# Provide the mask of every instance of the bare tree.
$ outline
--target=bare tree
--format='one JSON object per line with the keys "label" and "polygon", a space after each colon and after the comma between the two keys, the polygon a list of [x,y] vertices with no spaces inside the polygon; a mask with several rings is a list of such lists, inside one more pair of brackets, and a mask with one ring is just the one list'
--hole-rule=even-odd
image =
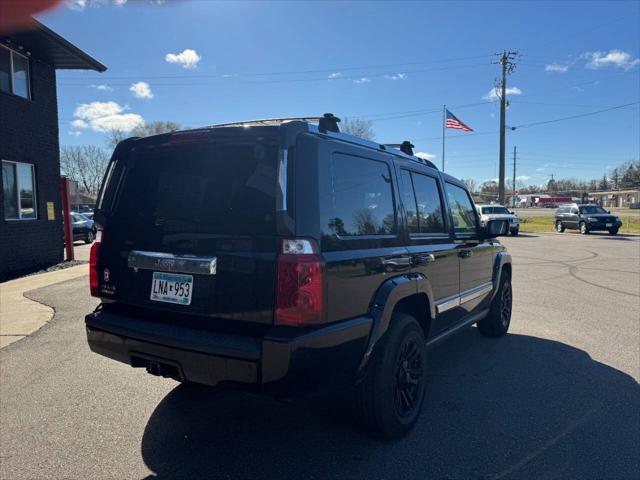
{"label": "bare tree", "polygon": [[373,123],[372,121],[359,118],[345,118],[341,126],[341,131],[367,140],[375,140],[375,134],[373,128]]}
{"label": "bare tree", "polygon": [[476,190],[478,185],[476,180],[472,178],[468,178],[466,179],[462,179],[462,180],[465,184],[470,192],[474,193]]}
{"label": "bare tree", "polygon": [[131,132],[126,132],[118,130],[113,130],[108,133],[106,143],[109,148],[114,148],[121,141],[130,137],[144,137],[159,134],[172,132],[181,129],[181,125],[175,122],[169,121],[156,121],[134,128]]}
{"label": "bare tree", "polygon": [[63,146],[61,149],[60,160],[61,170],[64,175],[77,182],[81,191],[86,194],[95,198],[97,195],[109,158],[108,154],[100,147],[93,145],[85,145],[83,146]]}

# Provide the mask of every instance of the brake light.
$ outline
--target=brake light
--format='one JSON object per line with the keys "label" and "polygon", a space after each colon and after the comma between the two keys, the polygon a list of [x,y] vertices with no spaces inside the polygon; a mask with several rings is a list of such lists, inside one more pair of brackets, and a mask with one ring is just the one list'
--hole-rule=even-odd
{"label": "brake light", "polygon": [[99,253],[103,232],[103,231],[99,229],[96,234],[96,238],[90,249],[90,260],[89,264],[90,278],[90,292],[91,296],[98,297],[99,295],[98,267],[99,259]]}
{"label": "brake light", "polygon": [[324,323],[324,263],[318,253],[317,247],[311,240],[283,240],[282,249],[278,257],[277,266],[276,325],[303,326]]}

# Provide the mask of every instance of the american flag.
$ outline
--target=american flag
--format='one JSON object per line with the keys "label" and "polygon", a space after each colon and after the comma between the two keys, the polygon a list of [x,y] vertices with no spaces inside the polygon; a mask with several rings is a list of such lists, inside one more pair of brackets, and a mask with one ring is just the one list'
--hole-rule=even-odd
{"label": "american flag", "polygon": [[446,110],[446,122],[445,124],[446,128],[457,129],[465,131],[474,131],[470,127],[463,123],[448,110]]}

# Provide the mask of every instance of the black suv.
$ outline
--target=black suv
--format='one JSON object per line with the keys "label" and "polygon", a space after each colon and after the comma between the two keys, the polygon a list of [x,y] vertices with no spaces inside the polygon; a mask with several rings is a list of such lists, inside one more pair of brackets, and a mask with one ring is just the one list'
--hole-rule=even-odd
{"label": "black suv", "polygon": [[482,228],[471,197],[463,182],[438,171],[432,163],[413,156],[408,141],[399,150],[338,132],[337,118],[330,115],[317,119],[247,122],[126,140],[117,145],[108,167],[94,215],[100,231],[90,257],[90,290],[103,301],[96,311],[86,316],[86,331],[92,351],[159,375],[214,386],[234,386],[283,397],[308,388],[344,386],[351,391],[357,416],[372,434],[392,438],[407,432],[416,421],[424,398],[427,348],[474,322],[485,336],[505,335],[510,323],[512,301],[510,256],[495,237],[507,233],[508,223],[502,220],[490,221]]}
{"label": "black suv", "polygon": [[621,219],[597,205],[585,204],[580,205],[575,204],[561,207],[555,212],[555,226],[557,231],[561,233],[566,229],[577,229],[583,234],[587,234],[591,231],[607,231],[612,235],[616,235],[622,225]]}

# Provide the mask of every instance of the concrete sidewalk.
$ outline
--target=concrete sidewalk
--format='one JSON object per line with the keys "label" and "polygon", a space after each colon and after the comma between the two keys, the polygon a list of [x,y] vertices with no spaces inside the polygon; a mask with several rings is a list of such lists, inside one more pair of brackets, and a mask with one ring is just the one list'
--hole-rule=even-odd
{"label": "concrete sidewalk", "polygon": [[54,310],[50,307],[31,300],[25,297],[23,293],[89,274],[88,264],[81,265],[60,270],[25,277],[3,283],[0,283],[0,349],[38,330],[53,317]]}

